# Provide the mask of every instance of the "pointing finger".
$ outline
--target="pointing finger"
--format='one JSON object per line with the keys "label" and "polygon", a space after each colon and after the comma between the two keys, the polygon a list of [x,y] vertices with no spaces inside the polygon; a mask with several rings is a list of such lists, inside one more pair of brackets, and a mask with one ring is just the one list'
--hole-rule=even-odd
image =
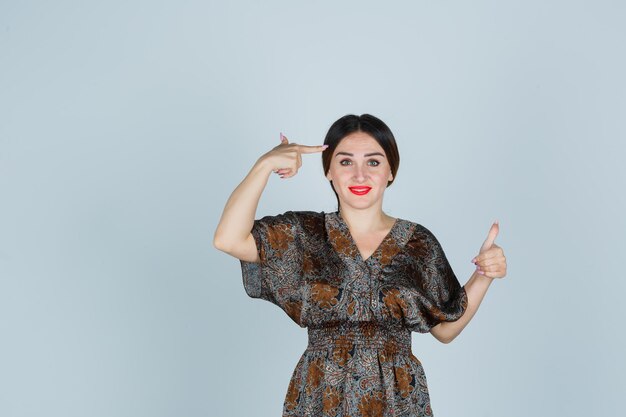
{"label": "pointing finger", "polygon": [[301,153],[312,153],[321,152],[328,148],[328,145],[314,146],[302,145],[298,145],[298,151]]}

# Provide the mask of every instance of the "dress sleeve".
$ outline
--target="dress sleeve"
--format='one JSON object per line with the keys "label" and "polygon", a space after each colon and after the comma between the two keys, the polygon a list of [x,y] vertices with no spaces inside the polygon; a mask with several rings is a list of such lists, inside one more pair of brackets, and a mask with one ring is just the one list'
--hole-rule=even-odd
{"label": "dress sleeve", "polygon": [[467,308],[467,294],[464,287],[460,284],[452,269],[440,244],[434,235],[425,226],[417,225],[415,232],[406,246],[410,254],[408,263],[409,297],[404,301],[408,304],[404,307],[405,323],[410,330],[422,333],[429,332],[431,328],[443,321],[454,321],[460,318]]}
{"label": "dress sleeve", "polygon": [[246,292],[250,297],[266,300],[280,307],[299,325],[303,327],[301,322],[302,300],[302,288],[303,232],[300,220],[296,212],[290,211],[274,216],[268,216],[255,220],[251,232],[255,240],[260,262],[258,263],[240,260],[242,270],[243,284]]}

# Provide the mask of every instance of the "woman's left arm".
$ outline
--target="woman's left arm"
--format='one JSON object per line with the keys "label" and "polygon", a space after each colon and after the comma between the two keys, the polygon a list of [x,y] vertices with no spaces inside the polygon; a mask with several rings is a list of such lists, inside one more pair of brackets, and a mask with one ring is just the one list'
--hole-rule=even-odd
{"label": "woman's left arm", "polygon": [[442,322],[431,328],[430,332],[435,338],[443,343],[449,343],[456,338],[470,321],[478,309],[490,285],[494,278],[503,278],[506,274],[506,258],[501,247],[495,244],[494,241],[499,231],[499,225],[497,221],[492,225],[487,238],[481,247],[479,255],[475,257],[472,261],[477,267],[476,269],[464,287],[467,294],[468,302],[466,310],[460,318],[452,322]]}

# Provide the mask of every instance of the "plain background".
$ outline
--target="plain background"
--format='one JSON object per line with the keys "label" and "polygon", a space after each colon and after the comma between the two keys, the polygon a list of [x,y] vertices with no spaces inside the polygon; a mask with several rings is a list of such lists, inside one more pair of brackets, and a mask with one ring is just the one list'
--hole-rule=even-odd
{"label": "plain background", "polygon": [[[625,383],[624,293],[625,171],[626,59],[624,53],[626,7],[622,1],[299,1],[125,1],[0,2],[0,414],[4,417],[279,416],[292,370],[306,347],[307,334],[275,305],[246,297],[237,260],[212,248],[213,234],[226,200],[260,155],[278,144],[280,130],[296,143],[320,145],[331,123],[345,114],[371,113],[385,121],[396,135],[402,157],[396,181],[385,193],[385,212],[427,226],[440,241],[462,285],[474,270],[471,263],[495,218],[501,222],[497,242],[507,255],[508,276],[493,283],[475,318],[454,342],[444,346],[428,334],[413,333],[413,352],[424,364],[436,417],[616,415],[621,409]],[[293,210],[335,211],[335,198],[322,173],[320,155],[307,155],[297,176],[286,181],[272,175],[257,211],[257,217]]]}

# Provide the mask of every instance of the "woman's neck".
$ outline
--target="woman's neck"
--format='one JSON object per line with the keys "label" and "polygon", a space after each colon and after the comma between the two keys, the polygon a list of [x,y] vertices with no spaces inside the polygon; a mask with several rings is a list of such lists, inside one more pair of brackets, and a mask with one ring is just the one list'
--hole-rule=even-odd
{"label": "woman's neck", "polygon": [[339,212],[339,213],[348,226],[351,231],[358,234],[364,234],[388,229],[395,219],[389,216],[382,211],[382,207],[378,206],[374,206],[364,209],[357,209],[341,206]]}

